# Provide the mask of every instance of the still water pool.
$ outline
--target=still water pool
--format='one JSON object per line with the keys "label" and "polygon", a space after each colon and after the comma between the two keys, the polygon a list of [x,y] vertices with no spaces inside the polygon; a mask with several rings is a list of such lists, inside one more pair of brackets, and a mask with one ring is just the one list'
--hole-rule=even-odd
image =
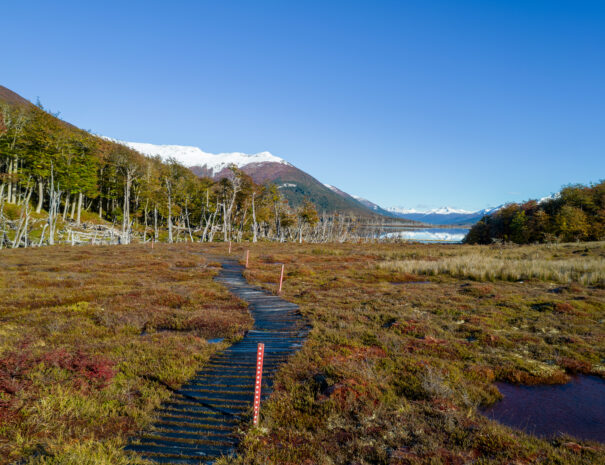
{"label": "still water pool", "polygon": [[550,437],[564,432],[579,439],[599,441],[605,443],[605,380],[594,376],[577,376],[569,383],[562,385],[522,386],[505,383],[496,383],[497,387],[504,396],[502,400],[483,411],[486,416],[509,426],[521,429],[528,433],[543,437]]}

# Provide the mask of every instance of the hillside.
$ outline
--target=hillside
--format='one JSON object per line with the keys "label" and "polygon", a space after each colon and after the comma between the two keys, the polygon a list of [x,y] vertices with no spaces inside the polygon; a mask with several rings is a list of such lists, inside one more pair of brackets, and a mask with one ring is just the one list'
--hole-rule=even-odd
{"label": "hillside", "polygon": [[24,106],[27,107],[33,104],[16,93],[5,87],[0,84],[0,101],[10,105]]}

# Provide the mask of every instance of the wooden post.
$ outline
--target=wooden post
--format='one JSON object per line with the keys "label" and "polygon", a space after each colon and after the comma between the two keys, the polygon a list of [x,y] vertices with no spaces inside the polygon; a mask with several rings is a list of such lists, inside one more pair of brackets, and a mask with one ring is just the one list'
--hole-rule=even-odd
{"label": "wooden post", "polygon": [[253,406],[254,410],[253,417],[253,424],[256,426],[258,423],[260,407],[261,396],[262,374],[263,369],[264,349],[264,343],[259,343],[257,347],[257,355],[256,376],[255,381],[254,402]]}
{"label": "wooden post", "polygon": [[154,247],[155,240],[152,240],[151,243],[151,248],[153,251]]}
{"label": "wooden post", "polygon": [[229,248],[228,253],[231,254],[232,246],[232,244],[230,240],[229,243]]}
{"label": "wooden post", "polygon": [[282,288],[284,273],[284,264],[282,264],[281,271],[279,287],[278,293],[280,293],[282,292]]}
{"label": "wooden post", "polygon": [[246,252],[245,267],[247,269],[249,265],[249,248]]}

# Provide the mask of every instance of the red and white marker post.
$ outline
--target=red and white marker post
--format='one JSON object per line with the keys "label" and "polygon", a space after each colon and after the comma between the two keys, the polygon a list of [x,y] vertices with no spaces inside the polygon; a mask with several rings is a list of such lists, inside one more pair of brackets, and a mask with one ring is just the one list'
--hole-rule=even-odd
{"label": "red and white marker post", "polygon": [[254,399],[254,403],[253,424],[256,426],[258,423],[260,407],[261,395],[262,373],[263,369],[264,349],[264,343],[259,343],[257,347],[257,356],[256,375],[255,384]]}
{"label": "red and white marker post", "polygon": [[278,293],[281,293],[282,291],[283,280],[284,274],[284,269],[285,265],[283,264],[282,263],[281,271],[279,287]]}
{"label": "red and white marker post", "polygon": [[249,250],[250,249],[246,250],[245,267],[247,269],[249,265]]}
{"label": "red and white marker post", "polygon": [[230,240],[229,242],[229,246],[228,253],[231,254],[232,246],[232,244]]}

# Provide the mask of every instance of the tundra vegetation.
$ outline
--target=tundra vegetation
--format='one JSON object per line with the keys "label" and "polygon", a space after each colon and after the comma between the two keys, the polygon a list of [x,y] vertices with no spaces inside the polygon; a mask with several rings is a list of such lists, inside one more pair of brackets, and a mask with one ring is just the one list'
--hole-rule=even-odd
{"label": "tundra vegetation", "polygon": [[[495,380],[525,384],[564,383],[577,373],[605,377],[605,243],[520,246],[412,245],[363,244],[321,245],[255,245],[247,278],[255,284],[276,290],[280,263],[285,263],[284,297],[298,304],[314,326],[303,349],[279,372],[272,398],[262,407],[260,427],[244,436],[241,457],[230,462],[236,464],[483,464],[590,464],[605,463],[605,445],[564,436],[540,439],[482,417],[479,409],[500,399]],[[481,271],[473,271],[478,262],[484,263]]]}
{"label": "tundra vegetation", "polygon": [[[304,347],[280,370],[272,397],[263,405],[258,429],[244,423],[239,458],[222,460],[236,464],[376,464],[539,463],[584,464],[605,463],[605,446],[568,437],[540,439],[500,425],[480,415],[480,408],[500,398],[494,380],[528,384],[566,382],[575,372],[604,377],[605,243],[520,246],[494,244],[490,246],[355,243],[303,244],[263,242],[234,246],[232,255],[243,258],[250,247],[249,281],[276,291],[281,265],[285,264],[284,298],[297,303],[314,326]],[[128,438],[150,422],[153,409],[199,369],[212,353],[239,336],[252,323],[244,305],[211,280],[218,266],[210,257],[228,252],[225,243],[189,243],[173,244],[35,248],[0,251],[0,282],[3,294],[0,311],[0,463],[57,464],[135,464],[143,461],[120,450]],[[471,268],[477,260],[511,261],[522,282],[508,272],[462,273],[448,262],[456,258]],[[541,272],[528,275],[523,261],[538,264]],[[582,279],[581,262],[589,263],[590,279]],[[207,344],[207,338],[227,337],[222,345]],[[425,269],[422,265],[444,262],[444,266]]]}
{"label": "tundra vegetation", "polygon": [[[203,257],[189,244],[158,244],[152,249],[141,245],[85,247],[54,246],[46,248],[6,250],[0,251],[0,287],[3,291],[0,306],[0,463],[5,464],[22,459],[19,463],[108,465],[138,462],[121,451],[127,437],[148,424],[152,411],[177,387],[192,376],[213,353],[241,336],[252,324],[246,305],[232,296],[221,286],[211,281],[219,265]],[[209,345],[209,338],[226,338],[224,342]]]}

